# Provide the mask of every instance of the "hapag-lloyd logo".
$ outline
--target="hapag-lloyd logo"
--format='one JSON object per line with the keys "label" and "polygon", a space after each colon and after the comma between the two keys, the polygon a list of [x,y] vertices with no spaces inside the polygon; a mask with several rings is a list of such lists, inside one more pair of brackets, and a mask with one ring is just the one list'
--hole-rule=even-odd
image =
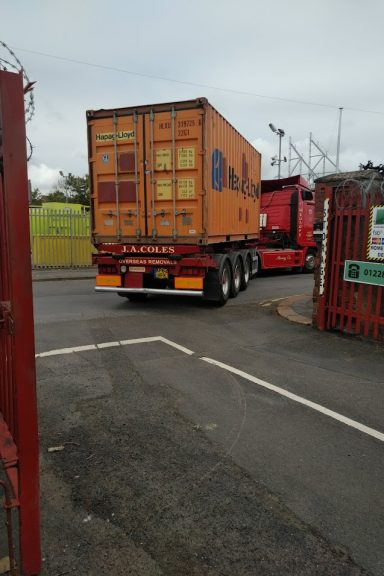
{"label": "hapag-lloyd logo", "polygon": [[135,139],[135,131],[133,130],[121,130],[116,132],[100,133],[96,133],[95,138],[96,142],[114,141],[116,134],[116,140],[131,140]]}
{"label": "hapag-lloyd logo", "polygon": [[259,184],[254,182],[249,176],[249,169],[245,153],[242,154],[242,164],[241,177],[237,174],[232,166],[228,165],[227,160],[221,150],[215,149],[212,154],[212,188],[220,192],[225,188],[242,193],[244,197],[251,197],[255,200],[260,196]]}
{"label": "hapag-lloyd logo", "polygon": [[136,245],[123,245],[123,253],[135,253],[155,255],[171,254],[175,254],[175,246],[165,246],[143,245],[138,246]]}

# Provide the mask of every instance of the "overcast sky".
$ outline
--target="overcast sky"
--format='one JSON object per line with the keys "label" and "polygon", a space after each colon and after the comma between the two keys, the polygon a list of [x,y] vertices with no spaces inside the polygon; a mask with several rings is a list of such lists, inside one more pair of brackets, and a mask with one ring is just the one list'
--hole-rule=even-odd
{"label": "overcast sky", "polygon": [[[85,110],[167,102],[204,96],[263,154],[263,178],[277,177],[277,167],[270,167],[271,157],[278,152],[278,137],[267,127],[270,122],[285,131],[283,154],[289,157],[288,144],[290,136],[304,158],[308,158],[307,140],[309,132],[334,159],[336,154],[339,107],[343,107],[340,166],[344,170],[355,170],[361,162],[384,163],[383,141],[384,125],[383,77],[384,7],[382,0],[197,0],[190,1],[170,0],[65,0],[0,0],[0,39],[12,47],[24,66],[30,78],[37,81],[35,89],[36,113],[28,128],[28,135],[35,149],[28,169],[33,185],[46,193],[57,182],[59,170],[83,176],[87,171]],[[287,163],[281,167],[283,176],[289,174]],[[0,57],[8,56],[0,45]]]}

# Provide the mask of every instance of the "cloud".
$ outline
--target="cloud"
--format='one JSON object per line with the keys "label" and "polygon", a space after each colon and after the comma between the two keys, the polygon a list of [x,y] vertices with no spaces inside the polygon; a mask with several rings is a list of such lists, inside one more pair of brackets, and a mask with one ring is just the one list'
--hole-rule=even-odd
{"label": "cloud", "polygon": [[276,151],[271,143],[261,138],[256,138],[251,144],[260,152],[262,156],[261,175],[262,179],[271,179],[277,176],[277,167],[271,167],[271,158],[275,155]]}
{"label": "cloud", "polygon": [[31,182],[32,189],[37,187],[41,193],[45,194],[51,191],[56,184],[60,176],[59,173],[60,168],[49,168],[45,163],[41,163],[38,165],[34,165],[32,164],[28,166],[28,175]]}
{"label": "cloud", "polygon": [[368,157],[365,151],[347,148],[340,154],[340,167],[341,171],[354,171],[359,169],[359,164],[366,164],[370,159],[375,164],[380,164],[383,160],[377,157],[378,156]]}
{"label": "cloud", "polygon": [[[278,154],[278,139],[267,126],[271,122],[283,129],[282,155],[289,158],[289,136],[297,143],[304,142],[310,132],[334,158],[337,146],[339,107],[343,107],[341,130],[341,169],[355,170],[359,163],[371,160],[376,164],[384,161],[382,153],[382,136],[384,125],[382,98],[384,83],[380,68],[380,53],[371,38],[381,38],[384,4],[376,2],[375,16],[366,27],[366,4],[347,0],[324,0],[316,15],[317,30],[326,30],[327,43],[313,42],[313,5],[306,0],[277,0],[273,3],[240,0],[235,11],[233,0],[208,3],[204,0],[186,4],[174,0],[150,1],[146,4],[112,0],[102,14],[104,32],[100,32],[100,10],[94,0],[69,0],[61,7],[47,0],[33,3],[25,1],[3,0],[1,16],[8,36],[3,39],[13,48],[35,85],[36,115],[28,126],[28,134],[34,149],[30,172],[33,185],[47,189],[56,183],[59,165],[63,171],[81,175],[87,172],[87,133],[85,112],[90,109],[126,107],[159,102],[170,102],[206,96],[214,107],[248,140],[263,154],[263,178],[277,177],[277,166],[271,166],[271,157]],[[31,29],[43,30],[45,34],[35,34],[26,45]],[[340,43],[340,30],[346,27],[346,12],[348,32]],[[281,165],[282,176],[288,175],[288,162]],[[299,151],[308,159],[308,146],[304,144]],[[201,41],[196,42],[196,30]],[[172,25],[168,17],[172,13]]]}

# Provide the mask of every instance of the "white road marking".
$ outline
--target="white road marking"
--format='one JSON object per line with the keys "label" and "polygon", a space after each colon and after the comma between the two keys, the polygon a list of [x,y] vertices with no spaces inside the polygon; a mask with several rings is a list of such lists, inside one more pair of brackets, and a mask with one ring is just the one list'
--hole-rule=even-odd
{"label": "white road marking", "polygon": [[118,341],[114,341],[116,342],[108,342],[97,344],[97,348],[100,349],[110,348],[113,347],[120,346],[120,342]]}
{"label": "white road marking", "polygon": [[[306,399],[251,375],[243,371],[221,362],[207,357],[199,357],[200,360],[216,366],[227,371],[237,375],[247,380],[283,396],[293,401],[303,405],[368,435],[384,442],[384,434],[376,430],[351,419],[329,409],[321,405]],[[172,347],[188,355],[194,355],[193,351],[168,339],[160,336],[150,337],[108,342],[92,345],[78,346],[70,348],[65,348],[53,350],[36,354],[35,358],[41,358],[53,356],[69,354],[79,352],[136,344],[155,342],[159,341]]]}
{"label": "white road marking", "polygon": [[122,346],[126,345],[153,342],[161,340],[161,336],[156,336],[158,337],[150,337],[134,339],[119,341]]}
{"label": "white road marking", "polygon": [[259,305],[262,306],[266,307],[267,306],[273,306],[271,305],[275,302],[280,302],[280,300],[284,300],[284,298],[274,298],[271,300],[260,300]]}
{"label": "white road marking", "polygon": [[167,344],[179,350],[184,353],[189,355],[193,355],[195,353],[189,349],[178,344],[165,338],[161,337],[159,337],[159,340],[166,344]]}
{"label": "white road marking", "polygon": [[377,439],[384,442],[384,434],[340,414],[290,392],[284,389],[257,378],[238,369],[210,358],[204,357],[200,357],[200,359],[208,363],[212,364],[272,391],[323,414]]}
{"label": "white road marking", "polygon": [[45,357],[59,355],[70,354],[74,352],[73,348],[65,348],[61,349],[58,349],[45,352],[39,353],[35,355],[36,358],[41,357]]}
{"label": "white road marking", "polygon": [[79,352],[92,350],[96,350],[97,348],[97,346],[95,345],[86,345],[84,346],[80,346],[72,348],[73,352]]}
{"label": "white road marking", "polygon": [[40,353],[35,355],[36,358],[45,357],[68,354],[99,349],[104,349],[114,347],[153,342],[160,341],[188,355],[192,355],[195,353],[187,348],[176,343],[161,336],[154,337],[149,337],[125,340],[101,343],[94,345],[77,346],[69,348],[58,349]]}

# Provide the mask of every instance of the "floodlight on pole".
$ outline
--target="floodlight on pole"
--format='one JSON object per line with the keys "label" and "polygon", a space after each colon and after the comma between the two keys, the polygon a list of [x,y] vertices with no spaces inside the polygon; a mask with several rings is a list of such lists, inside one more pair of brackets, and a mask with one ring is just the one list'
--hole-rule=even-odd
{"label": "floodlight on pole", "polygon": [[[278,179],[280,179],[281,173],[281,164],[282,160],[281,155],[281,138],[285,136],[285,132],[284,130],[280,128],[276,128],[273,123],[269,123],[269,126],[272,132],[274,132],[279,138],[279,150],[278,159],[276,159],[276,157],[272,158],[273,162],[272,165],[276,164],[277,162],[278,166]],[[286,161],[286,159],[284,156],[284,161]]]}

